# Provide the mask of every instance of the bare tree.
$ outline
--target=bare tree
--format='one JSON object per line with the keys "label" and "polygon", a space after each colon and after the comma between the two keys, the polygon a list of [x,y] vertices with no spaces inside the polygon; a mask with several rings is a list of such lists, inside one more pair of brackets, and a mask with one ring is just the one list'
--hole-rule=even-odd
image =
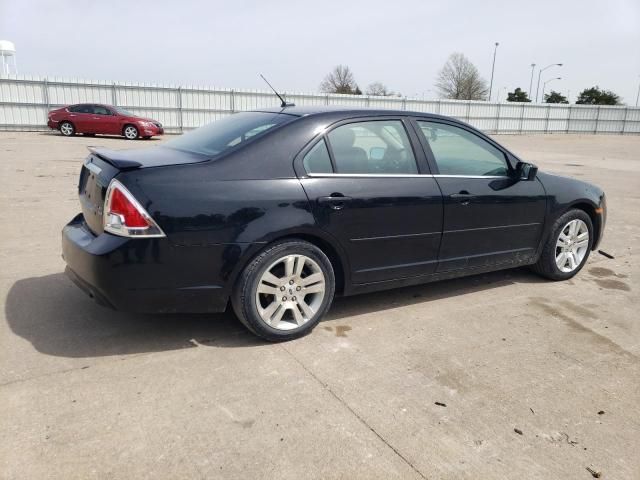
{"label": "bare tree", "polygon": [[389,90],[387,86],[380,82],[377,81],[372,83],[367,87],[366,92],[367,95],[378,96],[393,96],[397,94],[390,90]]}
{"label": "bare tree", "polygon": [[486,82],[480,75],[476,67],[461,53],[452,53],[437,77],[436,87],[443,98],[470,100],[485,100],[488,90]]}
{"label": "bare tree", "polygon": [[327,75],[321,84],[320,87],[321,92],[326,93],[353,94],[361,94],[352,72],[348,66],[344,65],[338,65]]}

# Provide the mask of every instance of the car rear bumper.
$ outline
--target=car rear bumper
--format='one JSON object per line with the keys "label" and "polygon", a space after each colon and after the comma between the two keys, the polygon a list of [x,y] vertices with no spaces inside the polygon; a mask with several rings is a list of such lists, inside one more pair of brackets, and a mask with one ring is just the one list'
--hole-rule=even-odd
{"label": "car rear bumper", "polygon": [[59,127],[59,122],[54,120],[49,119],[47,124],[49,128],[54,129],[58,129]]}
{"label": "car rear bumper", "polygon": [[175,247],[165,238],[131,239],[105,233],[95,236],[86,225],[81,213],[62,229],[62,255],[67,264],[66,272],[73,282],[100,304],[119,310],[142,313],[204,312],[220,312],[225,310],[229,294],[218,277],[214,262],[203,262],[202,255],[211,254],[215,257],[216,249],[193,251],[188,247]]}

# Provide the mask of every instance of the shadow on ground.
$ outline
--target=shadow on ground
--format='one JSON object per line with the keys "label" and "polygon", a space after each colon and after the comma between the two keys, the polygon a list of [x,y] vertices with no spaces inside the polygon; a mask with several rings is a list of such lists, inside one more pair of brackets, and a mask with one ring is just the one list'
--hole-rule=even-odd
{"label": "shadow on ground", "polygon": [[[146,315],[118,312],[97,305],[69,281],[63,273],[27,278],[15,282],[8,293],[6,301],[6,318],[12,331],[32,344],[35,349],[45,354],[73,358],[131,354],[192,348],[199,345],[217,347],[247,347],[264,345],[264,342],[247,332],[230,311],[222,314]],[[446,297],[458,296],[516,283],[529,284],[543,281],[525,269],[517,269],[358,296],[337,299],[327,317],[329,321],[412,304],[431,302]]]}

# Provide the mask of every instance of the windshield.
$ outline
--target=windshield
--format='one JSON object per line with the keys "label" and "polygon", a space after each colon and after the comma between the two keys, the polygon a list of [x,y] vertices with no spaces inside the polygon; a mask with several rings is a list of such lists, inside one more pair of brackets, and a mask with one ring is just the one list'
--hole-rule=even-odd
{"label": "windshield", "polygon": [[286,114],[259,112],[243,112],[234,114],[185,134],[164,144],[163,146],[209,156],[215,156],[230,148],[238,145],[276,126],[293,120],[295,117]]}
{"label": "windshield", "polygon": [[118,107],[116,107],[115,110],[116,110],[118,114],[125,116],[137,116],[131,112],[128,111]]}

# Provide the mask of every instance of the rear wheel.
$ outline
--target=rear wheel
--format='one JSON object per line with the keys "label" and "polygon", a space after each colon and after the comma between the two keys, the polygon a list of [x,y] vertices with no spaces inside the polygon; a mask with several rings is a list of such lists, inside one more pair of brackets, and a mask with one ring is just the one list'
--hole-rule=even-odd
{"label": "rear wheel", "polygon": [[71,122],[65,121],[61,123],[59,128],[62,135],[69,137],[74,135],[75,133],[75,128],[74,126]]}
{"label": "rear wheel", "polygon": [[131,140],[138,138],[139,134],[138,129],[133,125],[127,125],[123,130],[123,135],[124,135],[126,139]]}
{"label": "rear wheel", "polygon": [[327,256],[313,244],[299,240],[287,240],[267,248],[250,263],[241,274],[232,297],[232,305],[237,316],[248,329],[257,335],[269,341],[282,341],[300,337],[311,331],[330,308],[335,290],[335,282],[333,268]]}
{"label": "rear wheel", "polygon": [[571,278],[579,272],[587,261],[593,242],[593,227],[591,219],[587,213],[582,210],[574,209],[567,212],[557,219],[552,228],[552,232],[545,245],[539,260],[533,267],[534,271],[547,278],[554,280],[565,280]]}

